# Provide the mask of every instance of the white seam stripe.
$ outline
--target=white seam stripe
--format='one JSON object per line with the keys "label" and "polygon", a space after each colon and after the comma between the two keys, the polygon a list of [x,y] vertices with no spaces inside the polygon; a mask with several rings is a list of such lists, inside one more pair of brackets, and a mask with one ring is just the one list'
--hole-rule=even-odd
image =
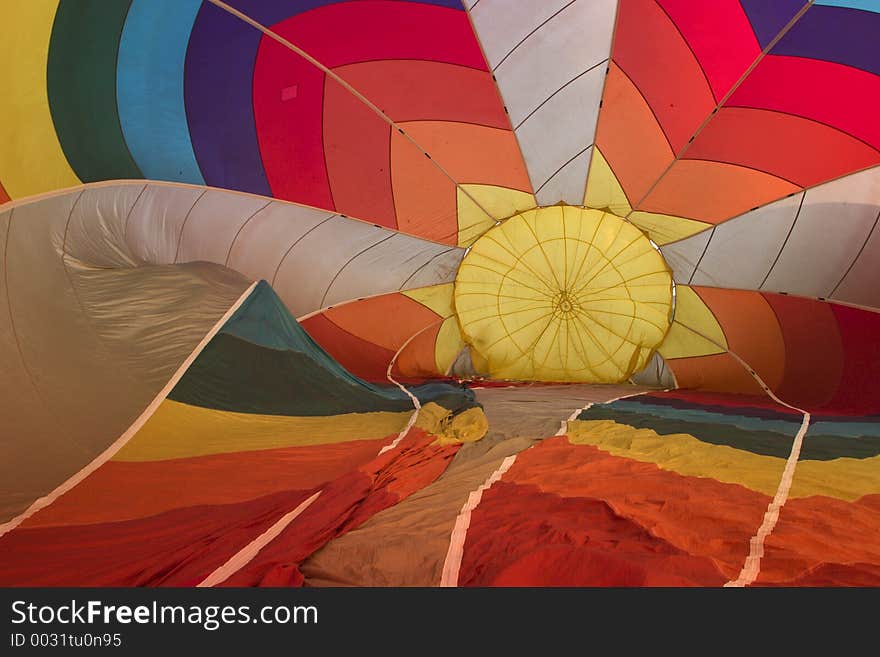
{"label": "white seam stripe", "polygon": [[496,482],[511,468],[518,455],[514,454],[505,458],[500,465],[480,487],[470,493],[457,518],[451,536],[448,551],[444,562],[440,585],[442,587],[454,587],[458,585],[459,573],[463,556],[464,546],[471,518],[472,511],[479,505],[484,491],[488,490]]}
{"label": "white seam stripe", "polygon": [[292,511],[286,514],[259,536],[244,547],[197,585],[197,587],[213,587],[225,581],[249,563],[267,545],[278,536],[290,523],[310,506],[320,495],[322,491],[318,491],[299,505]]}

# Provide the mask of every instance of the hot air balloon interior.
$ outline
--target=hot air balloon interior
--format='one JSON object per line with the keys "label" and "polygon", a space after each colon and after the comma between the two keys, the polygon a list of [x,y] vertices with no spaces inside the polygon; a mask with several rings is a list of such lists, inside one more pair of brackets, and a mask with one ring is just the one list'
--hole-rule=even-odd
{"label": "hot air balloon interior", "polygon": [[880,586],[880,0],[4,0],[0,16],[0,586]]}

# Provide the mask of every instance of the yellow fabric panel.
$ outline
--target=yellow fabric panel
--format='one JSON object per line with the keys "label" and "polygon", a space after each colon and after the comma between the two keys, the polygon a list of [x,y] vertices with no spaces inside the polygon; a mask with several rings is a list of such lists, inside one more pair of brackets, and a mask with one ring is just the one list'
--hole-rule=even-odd
{"label": "yellow fabric panel", "polygon": [[519,212],[536,207],[537,203],[533,194],[498,186],[473,184],[460,185],[457,191],[458,223],[458,246],[469,246],[484,233],[495,225],[495,221],[486,216],[487,211],[490,216],[500,220],[510,217]]}
{"label": "yellow fabric panel", "polygon": [[638,211],[633,212],[629,201],[611,168],[598,148],[593,147],[591,166],[584,201],[585,206],[609,211],[618,216],[624,217],[643,231],[656,243],[662,245],[689,237],[711,226],[699,221],[667,215]]}
{"label": "yellow fabric panel", "polygon": [[435,358],[438,372],[443,373],[447,372],[465,345],[461,335],[461,331],[457,318],[451,317],[444,321],[439,330],[435,345]]}
{"label": "yellow fabric panel", "polygon": [[760,455],[726,446],[704,443],[688,434],[659,435],[650,429],[638,429],[609,420],[578,420],[569,422],[567,434],[571,443],[592,445],[613,455],[655,464],[662,469],[686,476],[711,478],[725,483],[738,484],[772,497],[776,493],[786,461],[782,458]]}
{"label": "yellow fabric panel", "polygon": [[453,295],[454,287],[453,282],[407,290],[401,293],[425,306],[435,313],[440,317],[448,317],[454,314]]}
{"label": "yellow fabric panel", "polygon": [[[793,482],[789,497],[793,498],[820,495],[853,501],[870,494],[880,494],[880,456],[862,459],[840,458],[828,461],[798,461]],[[804,440],[809,441],[809,433]]]}
{"label": "yellow fabric panel", "polygon": [[712,225],[694,220],[668,215],[636,211],[629,215],[628,220],[640,228],[653,240],[659,245],[663,245],[689,237],[705,230]]}
{"label": "yellow fabric panel", "polygon": [[607,210],[618,216],[625,217],[631,210],[631,206],[619,182],[608,163],[597,146],[594,146],[592,153],[588,180],[585,192],[584,205],[593,208]]}
{"label": "yellow fabric panel", "polygon": [[14,199],[81,184],[62,151],[50,113],[47,91],[46,72],[50,38],[58,0],[37,0],[11,1],[0,2],[0,23],[3,27],[3,37],[0,41],[0,84],[4,96],[0,108],[0,178],[9,196]]}
{"label": "yellow fabric panel", "polygon": [[455,284],[450,283],[406,290],[403,294],[427,307],[441,317],[448,318],[441,324],[435,344],[435,360],[438,372],[445,373],[451,365],[464,345],[457,319],[455,317],[453,293]]}
{"label": "yellow fabric panel", "polygon": [[389,412],[355,413],[335,416],[301,417],[275,416],[240,413],[198,407],[166,399],[140,431],[113,458],[119,461],[147,461],[189,457],[254,450],[378,439],[396,434],[403,429],[411,416],[410,412]]}
{"label": "yellow fabric panel", "polygon": [[572,206],[558,205],[523,212],[492,229],[475,243],[462,261],[455,285],[455,304],[465,340],[485,359],[490,376],[501,379],[573,382],[618,383],[643,367],[668,330],[671,305],[671,273],[659,252],[638,229],[610,213]]}
{"label": "yellow fabric panel", "polygon": [[[727,349],[727,342],[722,329],[715,316],[693,289],[684,285],[676,285],[675,319],[665,339],[658,349],[661,355],[666,359],[693,357],[725,353]],[[694,332],[685,327],[690,327],[715,341],[717,345]]]}
{"label": "yellow fabric panel", "polygon": [[482,409],[478,407],[468,409],[456,415],[452,415],[451,411],[433,402],[429,402],[420,409],[415,425],[427,432],[437,437],[436,444],[445,445],[458,444],[477,441],[484,437],[488,430],[488,421]]}

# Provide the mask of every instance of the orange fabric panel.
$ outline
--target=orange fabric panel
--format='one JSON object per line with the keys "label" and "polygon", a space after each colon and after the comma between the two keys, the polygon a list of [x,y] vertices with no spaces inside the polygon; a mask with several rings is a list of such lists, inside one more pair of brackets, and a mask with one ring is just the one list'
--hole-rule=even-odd
{"label": "orange fabric panel", "polygon": [[762,395],[766,394],[755,380],[739,362],[727,353],[708,356],[667,360],[667,364],[672,370],[679,388],[753,395]]}
{"label": "orange fabric panel", "polygon": [[0,204],[4,203],[10,200],[9,196],[6,192],[1,182],[0,184]]}
{"label": "orange fabric panel", "polygon": [[392,182],[398,229],[403,232],[446,244],[457,245],[458,228],[457,209],[457,189],[454,183],[438,169],[434,163],[414,146],[406,137],[395,131],[391,136],[391,160]]}
{"label": "orange fabric panel", "polygon": [[510,130],[510,123],[490,73],[447,63],[419,60],[366,61],[339,67],[333,70],[396,122],[433,120],[460,121]]}
{"label": "orange fabric panel", "polygon": [[608,72],[597,128],[596,143],[621,185],[630,203],[636,203],[643,197],[673,159],[674,155],[650,108],[632,82],[621,69],[612,63]]}
{"label": "orange fabric panel", "polygon": [[390,144],[392,127],[340,84],[324,84],[323,145],[327,171],[334,206],[338,212],[391,228],[397,228],[390,170]]}
{"label": "orange fabric panel", "polygon": [[667,214],[714,223],[718,223],[731,218],[800,190],[798,186],[771,175],[735,165],[699,160],[680,160],[674,164],[638,209],[646,211]]}
{"label": "orange fabric panel", "polygon": [[278,492],[294,490],[310,490],[373,458],[388,438],[377,440],[241,452],[189,458],[141,462],[110,461],[57,501],[24,523],[22,527],[36,527],[113,522],[147,517],[175,509],[205,505],[235,504]]}
{"label": "orange fabric panel", "polygon": [[767,539],[757,584],[830,586],[880,586],[880,532],[875,531],[880,524],[880,495],[868,495],[852,503],[824,496],[817,496],[788,500],[773,532]]}
{"label": "orange fabric panel", "polygon": [[371,381],[386,382],[387,367],[395,353],[366,341],[342,329],[322,314],[319,314],[302,321],[301,325],[317,343],[344,367],[356,376]]}
{"label": "orange fabric panel", "polygon": [[[619,6],[614,45],[613,60],[636,85],[652,109],[676,153],[686,144],[700,124],[710,115],[716,104],[707,80],[693,53],[676,26],[655,0],[624,0]],[[631,156],[636,157],[640,151],[633,151]]]}
{"label": "orange fabric panel", "polygon": [[807,409],[819,407],[829,402],[838,389],[844,366],[844,353],[837,320],[829,304],[809,299],[767,293],[765,298],[777,315],[784,337],[786,353],[785,374],[778,391],[779,397],[787,402]]}
{"label": "orange fabric panel", "polygon": [[738,355],[753,368],[770,388],[777,391],[782,381],[785,367],[785,344],[779,322],[774,312],[761,293],[757,292],[703,287],[693,287],[694,291],[699,295],[716,317],[725,334],[730,350]]}
{"label": "orange fabric panel", "polygon": [[[866,168],[880,162],[880,152],[864,143],[832,127],[803,118],[767,110],[732,107],[725,107],[718,112],[687,150],[685,158],[724,162],[751,167],[780,177],[801,186],[812,186],[848,173]],[[820,154],[834,154],[830,158]]]}
{"label": "orange fabric panel", "polygon": [[415,338],[400,354],[395,365],[394,372],[399,373],[402,377],[415,378],[415,379],[442,376],[445,372],[438,372],[435,355],[436,351],[436,341],[442,324],[438,322],[436,326],[426,330]]}
{"label": "orange fabric panel", "polygon": [[465,552],[458,585],[468,586],[720,586],[727,580],[709,558],[690,554],[616,509],[608,501],[586,497],[560,496],[542,491],[538,486],[507,483],[502,480],[483,495],[482,502],[472,516],[467,539],[473,546]]}
{"label": "orange fabric panel", "polygon": [[460,184],[485,184],[506,187],[532,193],[531,183],[514,134],[511,130],[493,128],[467,123],[432,121],[402,123],[403,129],[424,149]]}
{"label": "orange fabric panel", "polygon": [[400,293],[393,293],[347,303],[324,311],[324,315],[335,324],[349,333],[393,352],[397,351],[407,340],[430,324],[440,321],[440,317],[428,308],[405,295]]}
{"label": "orange fabric panel", "polygon": [[[572,445],[565,436],[548,438],[538,446],[521,454],[502,481],[522,485],[532,484],[544,492],[567,498],[585,498],[605,501],[618,514],[630,519],[692,555],[711,557],[726,578],[737,576],[748,553],[750,538],[760,524],[770,498],[738,485],[726,484],[708,478],[688,477],[662,470],[655,465],[615,456],[589,445]],[[476,546],[469,535],[465,555]],[[513,518],[517,499],[509,499]],[[478,518],[482,505],[474,513],[474,520]]]}

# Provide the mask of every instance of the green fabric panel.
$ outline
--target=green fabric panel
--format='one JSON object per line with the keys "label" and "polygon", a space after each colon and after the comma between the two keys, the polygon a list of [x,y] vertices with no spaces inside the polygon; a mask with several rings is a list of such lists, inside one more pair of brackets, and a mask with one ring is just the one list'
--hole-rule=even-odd
{"label": "green fabric panel", "polygon": [[[301,416],[323,416],[354,412],[387,411],[405,411],[413,408],[411,399],[395,386],[381,386],[363,381],[346,370],[316,343],[290,314],[268,283],[262,281],[199,356],[169,396],[173,400],[204,407],[246,413]],[[445,383],[430,383],[410,389],[424,403],[433,401],[456,413],[476,405],[472,390]]]}
{"label": "green fabric panel", "polygon": [[[611,420],[637,428],[650,429],[663,436],[678,433],[686,433],[704,442],[728,446],[758,454],[788,458],[793,437],[800,425],[792,423],[791,434],[777,431],[754,429],[732,426],[737,416],[731,416],[730,423],[724,422],[713,423],[695,420],[697,416],[688,411],[682,411],[682,418],[673,418],[665,414],[640,413],[629,410],[618,403],[593,406],[579,415],[580,420]],[[822,432],[811,434],[815,430],[812,424],[804,439],[800,454],[800,460],[816,460],[825,461],[843,457],[860,459],[869,458],[880,455],[880,439],[873,436],[832,435]],[[775,421],[767,424],[778,425],[783,424]],[[750,418],[743,418],[747,422],[755,422]],[[828,424],[824,422],[824,428],[828,429]]]}
{"label": "green fabric panel", "polygon": [[717,445],[724,445],[762,455],[787,458],[791,451],[793,436],[770,431],[745,430],[727,425],[710,424],[669,419],[647,414],[625,412],[608,408],[602,405],[595,405],[583,412],[578,419],[583,420],[610,420],[636,428],[653,430],[660,435],[669,435],[679,433],[688,434],[704,442]]}
{"label": "green fabric panel", "polygon": [[812,427],[806,433],[800,455],[800,460],[814,460],[825,461],[843,457],[859,459],[871,458],[880,455],[880,438],[869,436],[860,436],[854,437],[817,434],[813,436],[810,432]]}
{"label": "green fabric panel", "polygon": [[[382,388],[368,384],[347,373],[344,378],[312,354],[290,350],[275,350],[256,345],[227,334],[219,333],[208,345],[188,370],[169,396],[173,400],[203,407],[247,413],[300,416],[324,416],[355,412],[413,410],[412,401],[395,387]],[[434,384],[414,389],[421,401],[434,401],[456,412],[473,405],[473,392],[450,385]]]}
{"label": "green fabric panel", "polygon": [[142,173],[133,159],[125,142],[117,109],[116,76],[118,46],[131,0],[61,0],[53,27],[47,66],[47,86],[51,113],[62,148],[72,168],[83,182],[128,178],[143,178]]}

